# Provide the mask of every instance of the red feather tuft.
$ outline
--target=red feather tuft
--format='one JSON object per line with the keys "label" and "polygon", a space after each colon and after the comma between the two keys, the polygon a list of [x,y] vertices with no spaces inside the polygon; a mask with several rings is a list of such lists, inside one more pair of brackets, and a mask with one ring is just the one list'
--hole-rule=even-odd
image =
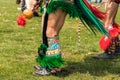
{"label": "red feather tuft", "polygon": [[26,19],[23,15],[19,15],[17,19],[17,24],[20,26],[25,26],[26,24]]}
{"label": "red feather tuft", "polygon": [[111,40],[110,38],[104,36],[104,37],[101,38],[99,43],[100,47],[102,50],[106,50],[110,45],[112,41]]}
{"label": "red feather tuft", "polygon": [[114,39],[118,37],[119,33],[119,30],[116,28],[111,28],[113,29],[109,30],[110,37]]}

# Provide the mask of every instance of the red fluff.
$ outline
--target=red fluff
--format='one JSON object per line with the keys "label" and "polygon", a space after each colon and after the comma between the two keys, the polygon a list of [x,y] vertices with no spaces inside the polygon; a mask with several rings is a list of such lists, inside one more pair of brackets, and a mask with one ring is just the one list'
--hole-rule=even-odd
{"label": "red fluff", "polygon": [[17,24],[20,26],[25,26],[26,24],[26,20],[24,16],[23,15],[19,15],[17,19]]}
{"label": "red fluff", "polygon": [[120,25],[116,23],[115,24],[114,22],[113,27],[118,29],[119,35],[120,33]]}
{"label": "red fluff", "polygon": [[104,36],[104,37],[101,38],[99,42],[100,47],[102,50],[106,50],[110,45],[112,41],[110,38]]}
{"label": "red fluff", "polygon": [[113,39],[117,38],[119,34],[119,30],[116,28],[111,28],[113,29],[109,30],[110,37]]}

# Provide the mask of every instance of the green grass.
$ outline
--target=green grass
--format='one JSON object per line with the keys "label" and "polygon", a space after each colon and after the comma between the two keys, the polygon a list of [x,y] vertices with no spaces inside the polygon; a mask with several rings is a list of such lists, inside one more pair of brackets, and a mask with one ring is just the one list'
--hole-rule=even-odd
{"label": "green grass", "polygon": [[[18,5],[15,4],[15,0],[0,0],[0,50],[0,80],[120,80],[120,59],[118,58],[117,58],[113,60],[96,60],[91,57],[95,54],[98,54],[102,52],[99,47],[98,41],[103,35],[99,33],[97,33],[96,37],[93,33],[89,32],[88,31],[84,26],[81,26],[80,41],[80,43],[78,43],[78,39],[77,34],[79,20],[77,19],[72,19],[68,17],[66,19],[64,26],[61,31],[60,35],[60,39],[63,56],[63,58],[65,62],[63,69],[67,72],[63,72],[59,75],[54,75],[37,77],[32,75],[33,71],[34,73],[33,67],[34,65],[38,65],[35,60],[37,56],[37,50],[41,42],[41,17],[33,17],[32,19],[28,20],[27,19],[27,23],[26,27],[19,27],[16,23],[16,19],[17,17],[21,12],[17,10]],[[119,11],[117,17],[116,21],[120,23],[120,13]]]}

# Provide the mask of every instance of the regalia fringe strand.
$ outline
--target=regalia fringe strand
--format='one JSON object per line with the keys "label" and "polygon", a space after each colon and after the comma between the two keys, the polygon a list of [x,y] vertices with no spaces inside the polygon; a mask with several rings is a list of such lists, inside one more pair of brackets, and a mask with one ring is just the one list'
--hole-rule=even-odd
{"label": "regalia fringe strand", "polygon": [[46,55],[47,47],[45,44],[41,44],[39,48],[38,49],[38,55],[39,55],[36,60],[40,65],[42,67],[49,68],[49,69],[62,66],[63,65],[63,61],[61,55],[62,54],[57,54],[52,56],[50,55]]}
{"label": "regalia fringe strand", "polygon": [[47,13],[55,12],[58,8],[62,9],[64,11],[68,14],[71,16],[69,17],[74,17],[72,18],[78,17],[78,12],[76,10],[76,6],[73,6],[75,5],[61,0],[59,1],[54,1],[52,0],[49,4],[47,9]]}
{"label": "regalia fringe strand", "polygon": [[86,25],[86,24],[90,26],[88,26],[92,31],[93,32],[95,33],[96,32],[96,28],[101,32],[108,36],[109,35],[105,29],[103,27],[103,23],[93,14],[85,4],[83,1],[84,0],[76,0],[74,1],[78,8],[78,11],[82,13],[83,14],[79,14],[79,18],[80,18],[84,25]]}
{"label": "regalia fringe strand", "polygon": [[86,5],[93,13],[96,17],[102,20],[105,20],[105,17],[106,13],[101,11],[95,7],[90,5],[87,0],[83,0],[83,1]]}

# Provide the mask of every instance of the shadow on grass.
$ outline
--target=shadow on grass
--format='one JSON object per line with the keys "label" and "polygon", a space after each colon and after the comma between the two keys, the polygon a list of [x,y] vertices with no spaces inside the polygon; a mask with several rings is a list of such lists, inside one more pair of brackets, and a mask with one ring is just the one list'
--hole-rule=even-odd
{"label": "shadow on grass", "polygon": [[0,33],[9,33],[13,32],[13,30],[0,30]]}
{"label": "shadow on grass", "polygon": [[67,64],[65,65],[68,65],[64,68],[63,68],[61,72],[56,75],[56,76],[61,77],[65,77],[69,75],[77,72],[85,74],[86,73],[88,73],[93,76],[104,76],[108,74],[108,73],[115,74],[120,74],[120,69],[119,71],[120,67],[120,60],[119,59],[107,60],[97,60],[92,58],[92,56],[88,56],[90,57],[86,57],[83,62],[72,62],[68,61],[66,62]]}

